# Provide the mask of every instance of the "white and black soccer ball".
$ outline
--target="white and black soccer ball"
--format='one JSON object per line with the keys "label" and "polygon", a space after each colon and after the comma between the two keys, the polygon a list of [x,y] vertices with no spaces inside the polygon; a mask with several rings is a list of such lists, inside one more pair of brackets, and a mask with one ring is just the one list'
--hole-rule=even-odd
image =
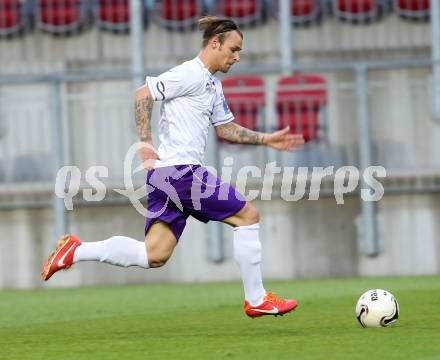
{"label": "white and black soccer ball", "polygon": [[356,318],[363,327],[389,327],[393,325],[397,322],[399,315],[399,306],[395,297],[388,291],[381,289],[373,289],[367,291],[361,295],[356,305]]}

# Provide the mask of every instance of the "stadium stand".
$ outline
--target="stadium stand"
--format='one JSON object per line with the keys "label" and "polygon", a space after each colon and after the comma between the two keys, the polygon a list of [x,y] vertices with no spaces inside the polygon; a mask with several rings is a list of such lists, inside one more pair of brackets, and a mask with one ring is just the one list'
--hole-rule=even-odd
{"label": "stadium stand", "polygon": [[89,20],[89,2],[82,0],[38,0],[36,8],[36,13],[37,25],[39,29],[55,34],[69,34],[78,33]]}
{"label": "stadium stand", "polygon": [[[110,31],[116,33],[128,33],[130,26],[130,21],[129,0],[98,0],[94,8],[94,12],[97,25],[102,29]],[[144,13],[144,26],[146,17]]]}
{"label": "stadium stand", "polygon": [[332,0],[332,6],[333,12],[338,19],[355,23],[363,23],[372,21],[378,18],[384,9],[384,5],[383,1],[377,0]]}
{"label": "stadium stand", "polygon": [[247,127],[253,130],[263,130],[263,123],[264,117],[263,117],[265,102],[265,91],[263,78],[259,76],[249,75],[243,75],[241,76],[237,76],[229,77],[223,80],[222,84],[225,96],[230,109],[236,118],[235,121],[242,126]]}
{"label": "stadium stand", "polygon": [[212,12],[225,16],[232,18],[241,26],[256,25],[262,23],[265,19],[266,9],[264,0],[249,0],[245,1],[223,0],[215,1],[215,5]]}
{"label": "stadium stand", "polygon": [[397,14],[403,18],[417,20],[428,20],[430,15],[430,0],[394,0],[393,2],[394,10]]}
{"label": "stadium stand", "polygon": [[[316,22],[321,17],[322,13],[322,8],[320,0],[291,0],[291,16],[292,24],[297,25],[309,25]],[[270,12],[275,18],[279,18],[279,1],[272,1],[270,7]]]}
{"label": "stadium stand", "polygon": [[324,121],[323,110],[326,105],[327,99],[326,81],[322,76],[314,74],[297,74],[295,75],[282,77],[278,82],[278,87],[276,95],[276,106],[278,117],[278,124],[280,129],[290,125],[291,133],[302,133],[306,142],[317,140],[321,139],[321,133],[324,128]]}
{"label": "stadium stand", "polygon": [[9,37],[20,34],[24,30],[30,26],[30,10],[29,3],[18,0],[2,0],[0,3],[0,37]]}
{"label": "stadium stand", "polygon": [[156,2],[155,11],[155,20],[162,26],[171,30],[184,30],[193,28],[196,26],[198,18],[205,12],[205,7],[203,1],[199,0],[190,0],[186,1],[172,0],[161,0]]}
{"label": "stadium stand", "polygon": [[[98,28],[117,33],[127,33],[130,27],[129,0],[37,0],[33,1],[15,0],[1,0],[0,5],[0,39],[20,34],[25,30],[31,28],[34,18],[38,29],[52,34],[61,35],[65,34],[76,35],[93,20]],[[148,25],[149,13],[154,13],[154,21],[168,30],[195,30],[198,18],[205,13],[211,13],[231,17],[241,26],[253,25],[257,27],[266,21],[268,12],[275,19],[279,19],[279,1],[251,0],[159,0],[155,1],[144,1],[144,28]],[[329,20],[333,14],[336,18],[352,24],[373,22],[379,18],[381,14],[392,11],[401,18],[425,21],[429,20],[430,0],[291,0],[291,16],[292,24],[296,26],[306,25],[315,26],[319,25],[320,20]]]}
{"label": "stadium stand", "polygon": [[[338,2],[348,19],[344,20],[333,12],[334,0],[291,0],[291,19],[280,18],[278,0],[262,0],[270,17],[244,29],[243,56],[227,76],[220,73],[226,98],[239,123],[253,129],[271,131],[290,125],[291,132],[303,132],[308,144],[294,152],[279,152],[267,147],[217,143],[212,126],[209,133],[205,163],[213,166],[247,196],[257,192],[256,202],[262,214],[267,214],[262,235],[269,241],[276,236],[278,245],[269,247],[266,276],[274,278],[403,274],[428,274],[440,271],[438,232],[440,176],[440,126],[432,120],[434,68],[430,63],[436,38],[427,16],[430,2],[402,2],[383,0],[385,17],[371,11],[379,2],[363,0]],[[220,0],[141,0],[147,16],[141,46],[132,47],[128,1],[85,0],[93,27],[87,22],[71,34],[43,31],[36,23],[40,0],[0,0],[0,54],[0,224],[4,242],[0,253],[9,263],[2,262],[0,287],[42,287],[37,278],[41,257],[55,239],[55,224],[60,223],[62,199],[54,197],[54,171],[65,164],[80,169],[80,189],[74,200],[76,212],[67,214],[73,230],[80,230],[85,238],[97,238],[97,228],[108,234],[142,232],[144,216],[133,216],[132,200],[114,189],[129,190],[128,174],[137,194],[146,181],[143,170],[133,174],[141,159],[137,156],[130,161],[130,170],[124,163],[129,147],[138,140],[133,111],[134,76],[140,75],[133,59],[143,54],[145,75],[156,75],[195,56],[200,49],[202,36],[193,26],[203,6],[213,15]],[[174,268],[153,277],[151,281],[228,281],[236,279],[231,263],[232,247],[222,243],[228,233],[218,230],[218,243],[213,235],[217,227],[201,230],[192,222],[185,236],[189,247],[174,263]],[[377,180],[384,185],[385,194],[372,217],[378,219],[378,242],[381,253],[379,258],[359,257],[357,251],[365,252],[366,227],[362,215],[362,190],[373,193],[367,183],[360,183],[342,207],[334,200],[339,188],[333,176],[324,176],[318,200],[312,198],[311,167],[333,167],[335,173],[343,166],[356,167],[360,172],[369,164],[384,166],[387,177]],[[145,275],[96,269],[88,276],[77,274],[65,276],[67,286],[99,284],[103,282],[145,282]],[[108,177],[97,175],[107,190],[102,201],[91,203],[84,200],[85,189],[95,195],[95,186],[88,183],[86,175],[91,166],[108,169]],[[290,23],[292,27],[292,62],[287,63],[281,35]],[[152,126],[155,145],[161,110],[157,103],[153,112]],[[261,19],[265,7],[243,15],[243,20]],[[303,183],[305,188],[301,203],[285,199],[300,192]],[[196,267],[184,260],[187,253],[199,254]],[[281,77],[286,68],[310,72]],[[307,167],[309,178],[300,174],[299,167]],[[280,184],[288,168],[296,170]],[[272,173],[273,185],[263,181]],[[65,185],[75,184],[69,174]],[[62,30],[70,23],[57,23]],[[357,3],[356,9],[348,7],[347,3]],[[351,17],[372,20],[350,21]],[[235,7],[247,0],[236,0]],[[417,229],[423,229],[423,236],[418,236]],[[344,176],[342,186],[349,186]],[[412,17],[421,21],[406,21]],[[29,4],[28,16],[23,17]]]}
{"label": "stadium stand", "polygon": [[[264,131],[265,127],[266,93],[265,83],[263,77],[256,75],[235,75],[222,79],[222,84],[227,104],[235,117],[234,121],[240,125],[256,131]],[[218,138],[220,146],[220,157],[230,157],[234,158],[234,169],[237,170],[243,167],[251,164],[260,166],[264,168],[265,151],[264,147],[252,147],[244,145],[237,148],[237,144],[231,144]]]}

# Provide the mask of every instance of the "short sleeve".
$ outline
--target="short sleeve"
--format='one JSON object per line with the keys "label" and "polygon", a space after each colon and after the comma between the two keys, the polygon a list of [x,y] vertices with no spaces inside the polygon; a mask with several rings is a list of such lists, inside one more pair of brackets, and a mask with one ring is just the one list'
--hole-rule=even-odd
{"label": "short sleeve", "polygon": [[154,97],[155,101],[169,100],[181,96],[187,95],[191,90],[194,81],[191,76],[190,72],[185,70],[184,66],[178,66],[156,77],[146,76],[146,83]]}
{"label": "short sleeve", "polygon": [[215,101],[212,115],[211,120],[212,125],[217,126],[228,123],[234,119],[234,116],[230,110],[225,98],[220,82],[218,82],[217,95],[216,101]]}

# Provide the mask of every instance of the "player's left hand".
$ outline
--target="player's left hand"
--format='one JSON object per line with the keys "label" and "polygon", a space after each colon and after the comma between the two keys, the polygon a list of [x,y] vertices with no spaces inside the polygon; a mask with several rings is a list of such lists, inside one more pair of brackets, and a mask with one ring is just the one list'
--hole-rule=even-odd
{"label": "player's left hand", "polygon": [[305,144],[304,138],[302,134],[293,134],[289,133],[290,128],[288,127],[270,134],[265,134],[264,143],[268,146],[278,150],[287,151],[292,151]]}

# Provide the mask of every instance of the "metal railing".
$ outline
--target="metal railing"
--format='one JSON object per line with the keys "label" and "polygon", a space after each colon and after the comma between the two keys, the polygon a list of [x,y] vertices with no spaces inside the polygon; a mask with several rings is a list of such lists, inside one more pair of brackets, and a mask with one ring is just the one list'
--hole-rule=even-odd
{"label": "metal railing", "polygon": [[[278,97],[280,76],[275,74],[261,77],[266,81],[262,90],[266,100],[257,111],[253,97],[229,101],[241,125],[270,132],[285,126],[286,117],[291,116],[291,131],[317,135],[306,144],[305,149],[293,154],[276,155],[275,159],[282,165],[309,166],[325,166],[329,164],[359,166],[357,110],[358,106],[355,78],[345,73],[339,75],[322,73],[322,77],[326,79],[326,101],[320,100],[320,109],[315,108],[318,104],[310,100],[280,106]],[[369,71],[367,84],[368,98],[368,111],[371,121],[372,164],[384,166],[389,169],[399,170],[421,168],[432,169],[440,167],[439,146],[440,127],[431,120],[429,101],[430,81],[428,68],[410,70]],[[109,168],[110,182],[123,182],[123,161],[128,148],[138,139],[134,125],[132,89],[130,81],[115,82],[73,83],[61,88],[61,121],[64,131],[63,164],[74,164],[84,173],[90,166],[101,165]],[[50,162],[52,157],[51,97],[48,86],[35,84],[26,86],[0,86],[0,143],[1,183],[31,183],[46,182],[52,179]],[[245,153],[250,154],[244,163],[262,163],[272,157],[253,147],[242,146],[238,157],[235,145],[220,143],[219,147],[223,157],[230,156],[242,158]],[[152,123],[157,126],[157,110]],[[298,85],[297,90],[308,89],[303,85]],[[287,107],[297,104],[295,108]],[[313,132],[307,127],[313,127]]]}

